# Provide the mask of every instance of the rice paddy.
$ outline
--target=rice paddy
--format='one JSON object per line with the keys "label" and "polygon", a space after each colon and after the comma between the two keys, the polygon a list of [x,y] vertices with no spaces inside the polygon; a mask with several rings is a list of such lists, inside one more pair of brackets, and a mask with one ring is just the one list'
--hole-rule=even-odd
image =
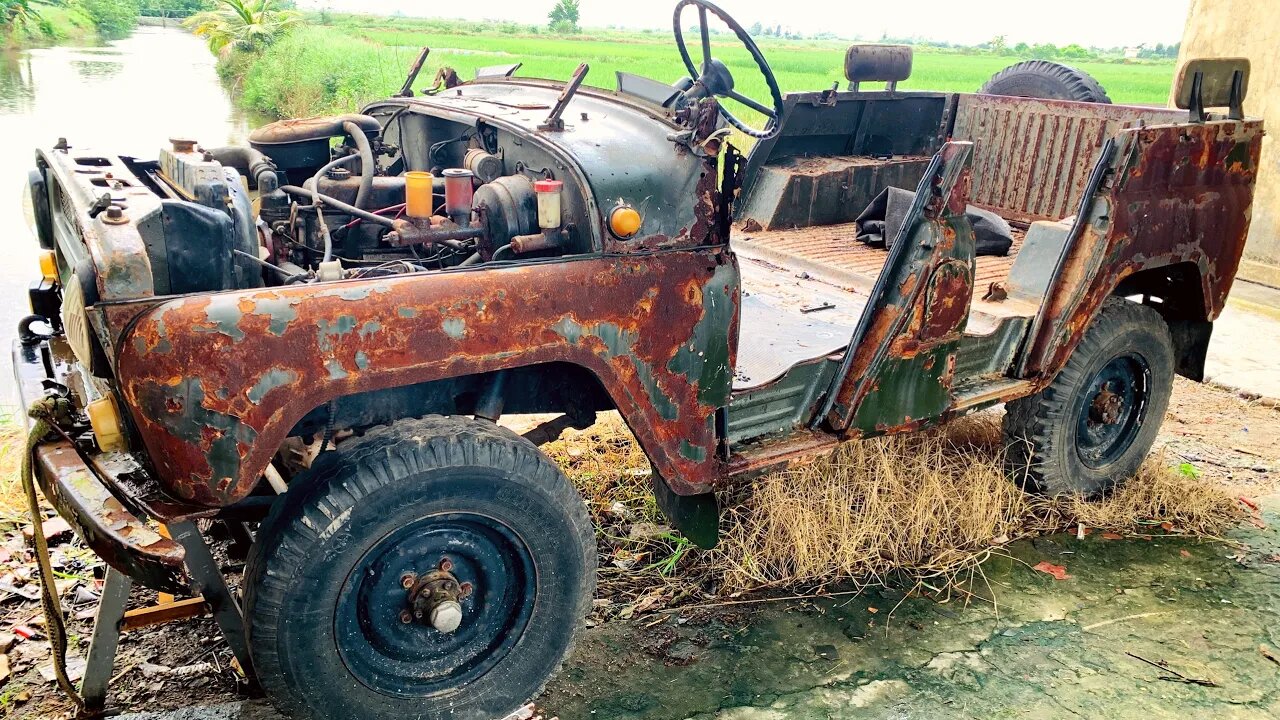
{"label": "rice paddy", "polygon": [[[670,82],[686,74],[670,32],[601,31],[577,36],[531,34],[528,27],[358,16],[336,16],[323,25],[315,21],[256,56],[234,58],[226,67],[229,74],[243,80],[244,99],[254,110],[279,117],[354,110],[362,104],[397,91],[421,46],[432,47],[432,54],[417,86],[426,87],[439,66],[453,67],[464,80],[472,77],[476,68],[523,62],[519,75],[567,79],[581,62],[591,66],[586,84],[613,89],[620,70]],[[842,69],[846,41],[803,41],[757,38],[783,92],[828,89],[836,82],[845,87]],[[1010,55],[974,54],[917,49],[912,77],[899,86],[904,89],[972,92],[997,72],[1022,58]],[[1097,78],[1117,103],[1165,105],[1175,70],[1173,62],[1111,62],[1091,61],[1072,63]],[[751,58],[734,37],[721,34],[713,39],[714,54],[729,66],[741,92],[761,100],[768,99],[765,83]]]}

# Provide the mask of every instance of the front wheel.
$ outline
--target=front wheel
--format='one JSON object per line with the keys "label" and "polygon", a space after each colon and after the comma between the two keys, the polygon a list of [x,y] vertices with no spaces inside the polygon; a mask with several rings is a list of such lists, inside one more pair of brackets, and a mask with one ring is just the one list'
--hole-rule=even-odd
{"label": "front wheel", "polygon": [[246,615],[251,649],[259,679],[275,706],[294,719],[493,720],[514,710],[540,692],[568,652],[591,605],[597,562],[592,527],[581,497],[557,467],[527,441],[493,424],[458,418],[430,417],[380,429],[322,458],[295,485],[263,524],[246,572]]}
{"label": "front wheel", "polygon": [[1008,448],[1009,470],[1030,491],[1053,496],[1076,495],[1097,499],[1136,473],[1154,443],[1170,400],[1174,372],[1173,345],[1167,325],[1155,309],[1113,297],[1106,302],[1059,375],[1040,393],[1008,403],[1003,425]]}

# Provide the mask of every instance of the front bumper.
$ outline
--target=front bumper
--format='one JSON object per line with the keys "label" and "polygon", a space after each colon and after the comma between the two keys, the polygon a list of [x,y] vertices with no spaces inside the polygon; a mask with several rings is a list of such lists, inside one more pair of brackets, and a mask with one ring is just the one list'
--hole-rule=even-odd
{"label": "front bumper", "polygon": [[[92,456],[92,467],[70,442],[59,438],[39,444],[33,454],[33,465],[38,483],[46,498],[92,550],[108,564],[144,586],[163,592],[178,594],[189,590],[184,548],[176,542],[163,536],[128,508],[137,505],[121,489],[108,487],[103,478],[108,476],[115,452]],[[28,345],[14,341],[13,363],[24,414],[31,402],[43,397],[47,382],[60,382],[57,370],[59,364],[50,340]]]}

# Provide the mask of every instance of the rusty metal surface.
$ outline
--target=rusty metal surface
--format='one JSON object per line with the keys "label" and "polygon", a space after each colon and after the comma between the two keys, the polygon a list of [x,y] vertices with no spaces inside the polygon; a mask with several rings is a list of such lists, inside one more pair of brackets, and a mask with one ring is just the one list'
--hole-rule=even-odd
{"label": "rusty metal surface", "polygon": [[[870,247],[856,241],[857,230],[856,222],[781,230],[749,231],[737,228],[733,234],[734,249],[742,256],[755,258],[791,269],[807,271],[811,275],[844,287],[869,290],[886,262],[889,254],[883,249]],[[979,256],[976,260],[975,285],[984,289],[992,283],[1006,280],[1027,233],[1014,228],[1013,244],[1007,256]]]}
{"label": "rusty metal surface", "polygon": [[290,428],[309,411],[342,395],[558,360],[582,365],[599,378],[658,470],[681,493],[702,491],[718,474],[713,414],[728,400],[737,338],[739,277],[736,261],[726,248],[660,253],[637,258],[593,257],[487,270],[463,271],[187,297],[166,302],[143,315],[123,341],[118,362],[121,391],[164,487],[177,498],[221,507],[247,496]]}
{"label": "rusty metal surface", "polygon": [[73,447],[63,439],[39,445],[34,454],[37,475],[44,494],[96,554],[113,567],[149,587],[164,592],[185,593],[188,584],[184,565],[185,551],[178,543],[162,536],[131,513],[93,474]]}
{"label": "rusty metal surface", "polygon": [[1057,274],[1041,311],[1040,332],[1028,341],[1029,352],[1024,360],[1023,377],[1050,377],[1063,366],[1099,308],[1125,277],[1143,270],[1187,263],[1195,266],[1201,283],[1202,320],[1214,320],[1222,310],[1235,276],[1249,229],[1254,185],[1259,166],[1263,131],[1261,121],[1224,121],[1193,125],[1136,128],[1122,132],[1110,187],[1097,194],[1094,213]]}
{"label": "rusty metal surface", "polygon": [[725,479],[738,483],[797,464],[801,464],[828,455],[838,447],[840,440],[834,435],[825,432],[804,430],[784,437],[753,444],[735,452],[726,466]]}
{"label": "rusty metal surface", "polygon": [[48,167],[56,181],[51,184],[54,216],[60,220],[53,225],[58,236],[63,277],[68,277],[83,260],[91,259],[96,272],[97,288],[100,297],[105,300],[142,298],[153,295],[154,280],[145,244],[134,222],[109,221],[105,211],[90,218],[88,209],[105,196],[122,211],[122,218],[135,221],[157,211],[162,201],[116,156],[97,153],[90,149],[73,148],[65,150],[40,151],[39,157]]}
{"label": "rusty metal surface", "polygon": [[888,265],[881,274],[838,379],[835,393],[824,412],[828,425],[850,437],[918,429],[925,422],[937,421],[950,405],[956,354],[966,323],[972,293],[975,241],[965,214],[970,188],[969,161],[972,145],[953,141],[940,150],[932,171],[921,182],[914,205],[904,221],[903,232],[890,248]]}
{"label": "rusty metal surface", "polygon": [[1185,123],[1187,113],[1165,109],[998,96],[960,94],[952,137],[975,142],[973,204],[995,211],[1008,219],[1028,222],[1043,219],[1057,220],[1074,212],[1103,142],[1121,130],[1140,124]]}

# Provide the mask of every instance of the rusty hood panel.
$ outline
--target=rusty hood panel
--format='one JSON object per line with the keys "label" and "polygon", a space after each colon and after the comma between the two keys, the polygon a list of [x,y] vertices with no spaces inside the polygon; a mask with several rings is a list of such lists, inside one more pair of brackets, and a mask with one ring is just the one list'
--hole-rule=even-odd
{"label": "rusty hood panel", "polygon": [[557,360],[581,365],[597,375],[662,476],[679,492],[695,492],[710,485],[718,473],[713,413],[728,400],[737,334],[738,268],[728,249],[704,249],[625,258],[603,256],[514,267],[245,291],[176,299],[144,313],[119,345],[120,388],[162,483],[178,498],[220,507],[247,496],[290,429],[309,411],[343,395]]}

